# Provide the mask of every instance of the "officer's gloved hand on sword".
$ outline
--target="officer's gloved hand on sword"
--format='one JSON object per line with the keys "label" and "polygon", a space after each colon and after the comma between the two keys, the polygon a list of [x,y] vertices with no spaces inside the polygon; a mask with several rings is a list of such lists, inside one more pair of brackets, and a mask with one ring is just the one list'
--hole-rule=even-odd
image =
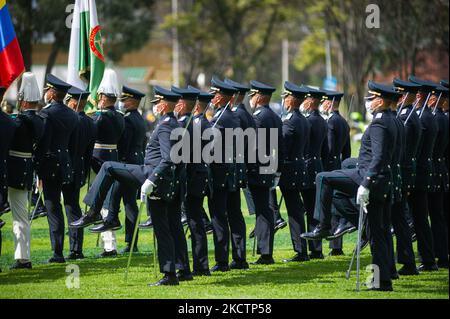
{"label": "officer's gloved hand on sword", "polygon": [[359,186],[357,193],[356,202],[358,204],[362,206],[364,210],[365,213],[367,213],[367,207],[369,203],[369,196],[370,192],[369,189],[363,186]]}
{"label": "officer's gloved hand on sword", "polygon": [[155,184],[149,180],[147,179],[141,187],[141,200],[142,202],[146,202],[147,198],[152,192],[154,188]]}

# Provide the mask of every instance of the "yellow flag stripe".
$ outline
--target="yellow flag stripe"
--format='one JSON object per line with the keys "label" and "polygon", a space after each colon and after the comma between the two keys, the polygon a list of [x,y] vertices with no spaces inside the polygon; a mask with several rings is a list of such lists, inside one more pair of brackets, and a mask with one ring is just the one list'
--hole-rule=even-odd
{"label": "yellow flag stripe", "polygon": [[0,11],[6,4],[6,0],[0,0]]}

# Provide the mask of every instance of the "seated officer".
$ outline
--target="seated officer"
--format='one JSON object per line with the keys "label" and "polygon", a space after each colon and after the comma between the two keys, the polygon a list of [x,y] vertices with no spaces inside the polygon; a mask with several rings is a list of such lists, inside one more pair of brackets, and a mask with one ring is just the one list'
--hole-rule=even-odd
{"label": "seated officer", "polygon": [[301,235],[308,240],[314,240],[326,238],[332,235],[331,230],[331,213],[333,194],[335,190],[345,193],[350,197],[357,195],[357,203],[363,206],[368,215],[368,226],[370,230],[370,240],[373,259],[372,264],[378,265],[380,272],[380,282],[371,287],[370,290],[392,291],[391,273],[393,262],[391,255],[393,247],[389,247],[390,225],[389,213],[390,209],[392,189],[391,164],[397,137],[396,132],[395,117],[390,110],[391,103],[397,101],[400,96],[393,88],[369,81],[369,94],[366,106],[367,110],[374,115],[374,119],[365,132],[362,139],[357,168],[348,170],[340,170],[318,174],[316,180],[317,187],[316,210],[315,216],[320,217],[320,223],[312,232]]}
{"label": "seated officer", "polygon": [[[145,122],[138,110],[140,102],[145,95],[139,91],[123,86],[122,93],[119,98],[124,104],[125,111],[124,118],[125,128],[118,143],[118,157],[120,162],[128,164],[143,165],[144,161],[144,154],[146,138]],[[137,188],[134,189],[122,186],[116,182],[111,191],[111,197],[119,196],[119,199],[110,202],[120,203],[120,198],[123,198],[126,216],[125,225],[125,242],[128,244],[122,253],[126,253],[130,251],[131,247],[132,238],[138,213],[138,207],[136,201],[139,189]],[[100,233],[118,228],[120,223],[117,215],[111,223],[107,223],[91,228],[90,231],[94,233]],[[108,207],[109,212],[118,212],[118,208]],[[137,238],[133,249],[137,252]]]}
{"label": "seated officer", "polygon": [[[190,275],[189,262],[187,258],[187,247],[181,221],[177,184],[176,166],[172,161],[170,153],[175,141],[170,138],[171,132],[179,127],[173,112],[176,102],[180,99],[179,95],[155,85],[154,113],[159,117],[158,124],[153,132],[146,149],[144,165],[125,164],[117,162],[108,162],[104,163],[84,201],[90,208],[87,214],[77,221],[71,224],[72,227],[83,228],[103,220],[100,214],[102,206],[111,187],[116,181],[125,187],[136,188],[141,187],[141,201],[146,202],[153,221],[155,234],[157,239],[160,270],[165,277],[153,285],[178,285],[179,281]],[[120,202],[120,197],[114,196],[110,199],[113,201],[112,206],[118,209]],[[105,224],[116,217],[117,210],[109,213],[105,220]],[[176,271],[177,267],[181,271],[177,277]]]}
{"label": "seated officer", "polygon": [[[338,92],[323,90],[325,92],[324,101],[321,106],[321,111],[325,116],[328,128],[327,133],[327,138],[326,142],[328,146],[328,152],[323,160],[325,171],[331,171],[340,169],[343,161],[351,156],[350,128],[347,122],[341,115],[339,111],[339,106],[344,94]],[[339,238],[334,240],[330,241],[330,256],[337,256],[345,254],[342,249],[343,244],[341,238]],[[344,227],[347,222],[342,216],[337,215],[333,215],[332,224],[334,230],[336,230],[339,226]]]}

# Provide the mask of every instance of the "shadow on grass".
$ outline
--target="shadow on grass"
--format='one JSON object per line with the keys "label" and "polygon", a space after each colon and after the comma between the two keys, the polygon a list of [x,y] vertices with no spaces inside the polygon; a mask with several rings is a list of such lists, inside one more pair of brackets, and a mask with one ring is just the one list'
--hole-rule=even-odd
{"label": "shadow on grass", "polygon": [[[111,274],[115,272],[123,272],[124,274],[128,261],[128,255],[123,255],[116,258],[88,258],[83,260],[67,262],[64,264],[36,264],[32,270],[25,270],[7,271],[1,274],[0,275],[0,286],[5,285],[13,285],[25,283],[41,283],[50,281],[51,282],[67,277],[66,267],[69,265],[78,265],[84,277],[95,276],[99,276],[105,274]],[[130,268],[149,268],[153,269],[153,257],[149,254],[137,254],[133,256]]]}

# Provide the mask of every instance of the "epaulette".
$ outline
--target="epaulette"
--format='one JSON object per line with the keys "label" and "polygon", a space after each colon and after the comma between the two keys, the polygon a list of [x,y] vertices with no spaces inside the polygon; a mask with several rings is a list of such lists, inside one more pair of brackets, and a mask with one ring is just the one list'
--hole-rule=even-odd
{"label": "epaulette", "polygon": [[285,117],[284,121],[287,121],[291,119],[293,115],[294,114],[290,113]]}
{"label": "epaulette", "polygon": [[406,109],[404,109],[401,111],[401,115],[405,115],[407,113],[408,109],[404,108]]}
{"label": "epaulette", "polygon": [[256,111],[252,114],[255,116],[259,115],[260,114],[262,110],[260,109]]}
{"label": "epaulette", "polygon": [[126,117],[130,116],[131,113],[126,113],[125,112],[124,117]]}
{"label": "epaulette", "polygon": [[166,122],[170,121],[170,117],[168,117],[164,119],[164,122]]}
{"label": "epaulette", "polygon": [[186,115],[185,115],[181,117],[178,121],[184,121],[186,119]]}

